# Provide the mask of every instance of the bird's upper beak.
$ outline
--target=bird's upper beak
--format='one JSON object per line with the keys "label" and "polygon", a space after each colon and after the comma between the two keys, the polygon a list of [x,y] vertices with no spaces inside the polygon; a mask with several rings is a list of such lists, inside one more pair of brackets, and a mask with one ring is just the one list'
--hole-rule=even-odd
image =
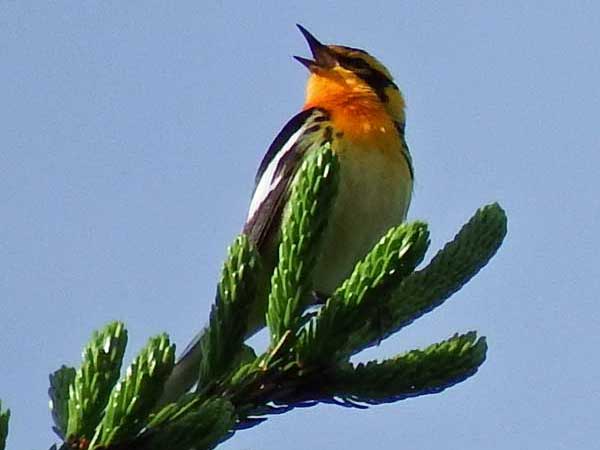
{"label": "bird's upper beak", "polygon": [[293,57],[305,66],[312,72],[320,68],[327,69],[334,67],[337,63],[336,59],[328,47],[315,38],[312,34],[301,25],[297,24],[297,26],[307,41],[313,56],[314,60],[309,59],[297,56]]}

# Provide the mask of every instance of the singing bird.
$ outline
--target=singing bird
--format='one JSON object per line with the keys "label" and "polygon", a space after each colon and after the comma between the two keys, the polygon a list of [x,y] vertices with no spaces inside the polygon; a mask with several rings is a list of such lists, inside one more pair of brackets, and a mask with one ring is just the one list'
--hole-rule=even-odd
{"label": "singing bird", "polygon": [[[301,111],[289,120],[271,144],[259,167],[244,231],[263,257],[274,267],[281,222],[290,192],[291,183],[305,156],[328,142],[339,161],[339,177],[338,192],[331,211],[313,273],[313,291],[326,295],[332,293],[388,229],[404,221],[411,199],[414,175],[411,157],[405,139],[405,101],[387,68],[364,50],[338,45],[324,45],[302,26],[298,25],[310,48],[313,58],[294,57],[310,71],[306,89],[306,101]],[[199,356],[197,340],[184,351],[167,384],[163,401],[168,401],[190,388],[198,372]],[[265,325],[266,299],[258,303],[249,320],[249,335]]]}

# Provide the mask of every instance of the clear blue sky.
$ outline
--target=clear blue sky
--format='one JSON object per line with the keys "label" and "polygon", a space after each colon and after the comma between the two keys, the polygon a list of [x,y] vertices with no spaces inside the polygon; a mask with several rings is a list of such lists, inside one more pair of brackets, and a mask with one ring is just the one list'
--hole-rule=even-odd
{"label": "clear blue sky", "polygon": [[302,104],[306,71],[290,57],[309,53],[294,24],[299,21],[324,41],[369,49],[391,69],[408,102],[407,136],[414,160],[417,182],[410,218],[428,220],[433,235],[432,250],[444,244],[480,205],[499,200],[509,215],[509,234],[504,246],[486,269],[450,301],[367,355],[378,358],[441,340],[458,331],[476,329],[490,340],[488,359],[477,376],[445,392],[362,411],[323,406],[295,411],[235,436],[223,449],[483,449],[588,449],[600,441],[599,325],[600,139],[600,8],[596,2],[450,2],[260,2],[99,2],[0,0],[0,358],[0,399],[13,410],[9,446],[13,449],[45,449],[54,441],[47,409],[47,374],[63,363],[78,365],[81,347],[92,331],[114,318],[127,322],[132,350],[141,346],[148,336],[166,330],[181,347],[205,322],[217,274],[227,246],[243,225],[257,163],[276,132]]}

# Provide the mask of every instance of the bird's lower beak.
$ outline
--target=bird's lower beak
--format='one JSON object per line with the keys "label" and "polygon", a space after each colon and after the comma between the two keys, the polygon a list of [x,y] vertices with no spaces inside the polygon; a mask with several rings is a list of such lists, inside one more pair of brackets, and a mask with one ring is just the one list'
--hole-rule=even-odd
{"label": "bird's lower beak", "polygon": [[318,41],[311,33],[302,26],[298,24],[297,26],[307,41],[313,56],[314,60],[309,59],[297,56],[293,57],[305,66],[312,72],[320,68],[324,69],[331,68],[337,63],[335,58],[327,46]]}

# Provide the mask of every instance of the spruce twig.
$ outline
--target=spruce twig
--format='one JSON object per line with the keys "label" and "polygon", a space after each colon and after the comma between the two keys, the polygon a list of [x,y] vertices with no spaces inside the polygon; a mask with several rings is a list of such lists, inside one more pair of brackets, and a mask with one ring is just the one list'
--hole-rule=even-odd
{"label": "spruce twig", "polygon": [[441,304],[456,292],[485,266],[498,250],[507,232],[507,220],[505,212],[496,202],[480,208],[462,228],[452,241],[448,242],[435,256],[426,267],[411,274],[381,301],[381,308],[387,318],[386,322],[369,320],[363,328],[352,336],[347,347],[348,352],[355,353],[367,347],[375,345]]}
{"label": "spruce twig", "polygon": [[66,436],[69,441],[73,437],[84,442],[89,440],[94,436],[94,431],[101,419],[112,388],[118,379],[127,340],[127,332],[121,322],[113,322],[99,332],[95,332],[83,353],[83,364],[77,371],[69,392],[68,411],[69,411]]}
{"label": "spruce twig", "polygon": [[208,383],[219,379],[228,372],[239,357],[247,331],[247,320],[250,309],[255,299],[257,284],[257,275],[259,271],[259,258],[257,252],[246,236],[241,235],[234,242],[229,251],[229,255],[223,267],[221,279],[217,291],[217,298],[211,312],[209,325],[207,331],[201,340],[201,359],[200,363],[198,389],[206,387]]}
{"label": "spruce twig", "polygon": [[215,300],[211,310],[209,323],[183,352],[183,357],[178,360],[171,375],[167,380],[159,404],[163,405],[176,401],[197,383],[199,391],[226,373],[238,362],[250,357],[247,349],[242,345],[248,330],[248,317],[256,303],[260,301],[257,297],[258,279],[263,274],[260,257],[246,235],[240,235],[228,249],[228,257],[223,266]]}
{"label": "spruce twig", "polygon": [[48,393],[50,400],[50,409],[54,425],[53,429],[57,435],[63,439],[66,437],[69,412],[68,413],[69,390],[75,379],[76,371],[73,367],[63,366],[49,376],[50,386]]}
{"label": "spruce twig", "polygon": [[114,388],[111,393],[109,402],[91,445],[92,449],[97,443],[105,446],[133,438],[145,425],[145,419],[153,408],[162,392],[164,382],[174,365],[175,346],[169,343],[169,338],[164,334],[150,339],[147,345],[128,368],[125,376]]}
{"label": "spruce twig", "polygon": [[195,408],[187,410],[184,414],[180,414],[176,419],[169,421],[155,432],[149,429],[147,436],[143,436],[144,450],[181,450],[185,449],[206,450],[214,448],[219,442],[230,436],[236,420],[235,412],[232,404],[223,398],[214,398],[203,403]]}
{"label": "spruce twig", "polygon": [[432,345],[423,350],[413,350],[404,354],[381,362],[373,361],[356,365],[348,364],[339,368],[331,374],[324,390],[329,395],[353,402],[367,403],[372,405],[393,402],[407,398],[426,394],[437,393],[473,375],[485,360],[487,347],[484,337],[478,339],[475,331],[460,335],[455,335],[449,339]]}
{"label": "spruce twig", "polygon": [[[78,370],[62,367],[50,377],[50,393],[55,430],[65,441],[60,450],[166,450],[211,449],[240,429],[258,425],[270,415],[284,413],[296,407],[328,402],[359,407],[401,400],[405,398],[439,392],[473,375],[486,358],[486,339],[471,332],[382,361],[350,364],[349,356],[389,336],[447,299],[484,266],[498,249],[506,232],[506,215],[496,203],[480,209],[451,242],[442,249],[425,268],[415,271],[429,245],[429,231],[422,221],[393,227],[355,268],[353,272],[318,312],[305,316],[306,299],[312,288],[311,273],[336,189],[337,160],[327,145],[307,158],[295,180],[284,219],[278,266],[273,275],[267,315],[272,344],[258,357],[244,342],[249,308],[258,301],[257,282],[264,273],[257,254],[244,235],[235,240],[225,264],[208,327],[198,342],[200,351],[191,367],[196,367],[192,382],[198,381],[198,391],[174,397],[175,401],[156,405],[166,378],[173,366],[174,350],[165,334],[152,339],[117,384],[128,332],[118,321],[95,333],[84,351],[83,363]],[[0,409],[0,450],[6,438],[9,414]]]}
{"label": "spruce twig", "polygon": [[326,224],[329,211],[337,191],[337,160],[327,143],[319,151],[307,156],[294,180],[289,205],[283,218],[278,264],[273,272],[267,317],[267,322],[271,335],[272,345],[278,344],[288,331],[295,333],[302,321],[301,317],[312,288],[311,276],[319,246],[319,242]]}
{"label": "spruce twig", "polygon": [[0,450],[5,450],[6,442],[8,434],[10,415],[10,409],[2,410],[2,403],[0,400]]}
{"label": "spruce twig", "polygon": [[300,359],[307,364],[323,363],[332,359],[334,353],[338,353],[337,357],[344,356],[340,351],[345,345],[352,332],[360,329],[366,318],[378,318],[380,309],[379,302],[387,290],[405,278],[423,258],[429,242],[429,235],[426,224],[419,222],[394,227],[379,241],[368,255],[357,264],[352,274],[332,296],[303,331],[298,348]]}

